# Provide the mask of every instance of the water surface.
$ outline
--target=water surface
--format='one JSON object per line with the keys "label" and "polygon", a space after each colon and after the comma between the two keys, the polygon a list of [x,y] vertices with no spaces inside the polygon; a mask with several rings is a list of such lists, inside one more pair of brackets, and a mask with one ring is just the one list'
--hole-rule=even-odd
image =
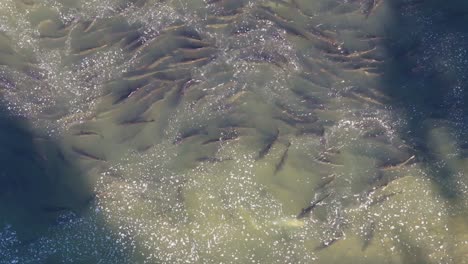
{"label": "water surface", "polygon": [[467,201],[466,77],[467,66],[466,4],[463,0],[444,3],[437,1],[258,0],[97,1],[7,0],[0,2],[0,84],[2,96],[0,114],[0,162],[0,263],[465,263],[468,252]]}

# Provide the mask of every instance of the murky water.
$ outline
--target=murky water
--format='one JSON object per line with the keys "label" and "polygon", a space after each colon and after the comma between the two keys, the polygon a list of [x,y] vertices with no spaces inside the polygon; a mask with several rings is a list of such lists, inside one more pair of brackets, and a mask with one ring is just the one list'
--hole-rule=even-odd
{"label": "murky water", "polygon": [[466,28],[468,5],[465,1],[369,0],[105,0],[4,0],[0,2],[0,144],[0,263],[468,263],[468,177],[467,105],[468,32]]}

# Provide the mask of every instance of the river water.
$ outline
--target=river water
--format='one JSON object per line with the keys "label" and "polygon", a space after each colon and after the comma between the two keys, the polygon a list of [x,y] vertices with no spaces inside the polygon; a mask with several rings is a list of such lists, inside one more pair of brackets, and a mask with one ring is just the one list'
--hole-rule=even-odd
{"label": "river water", "polygon": [[0,11],[0,263],[398,263],[468,263],[468,125],[467,112],[468,28],[468,1],[369,0],[1,0]]}

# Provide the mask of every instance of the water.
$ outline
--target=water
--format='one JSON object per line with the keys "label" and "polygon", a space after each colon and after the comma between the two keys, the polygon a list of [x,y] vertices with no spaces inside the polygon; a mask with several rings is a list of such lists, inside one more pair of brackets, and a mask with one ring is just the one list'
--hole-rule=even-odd
{"label": "water", "polygon": [[0,4],[0,82],[2,98],[0,116],[0,161],[0,263],[465,263],[468,252],[467,200],[466,81],[467,58],[466,3],[430,1],[261,0],[93,1],[4,0]]}

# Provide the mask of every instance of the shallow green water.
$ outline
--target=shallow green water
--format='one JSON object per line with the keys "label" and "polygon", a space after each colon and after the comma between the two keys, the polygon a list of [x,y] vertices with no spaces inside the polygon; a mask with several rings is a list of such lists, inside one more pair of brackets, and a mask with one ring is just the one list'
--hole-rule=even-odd
{"label": "shallow green water", "polygon": [[260,0],[94,1],[5,0],[0,2],[0,143],[0,263],[465,263],[468,255],[468,210],[466,87],[467,54],[466,3],[431,1]]}

